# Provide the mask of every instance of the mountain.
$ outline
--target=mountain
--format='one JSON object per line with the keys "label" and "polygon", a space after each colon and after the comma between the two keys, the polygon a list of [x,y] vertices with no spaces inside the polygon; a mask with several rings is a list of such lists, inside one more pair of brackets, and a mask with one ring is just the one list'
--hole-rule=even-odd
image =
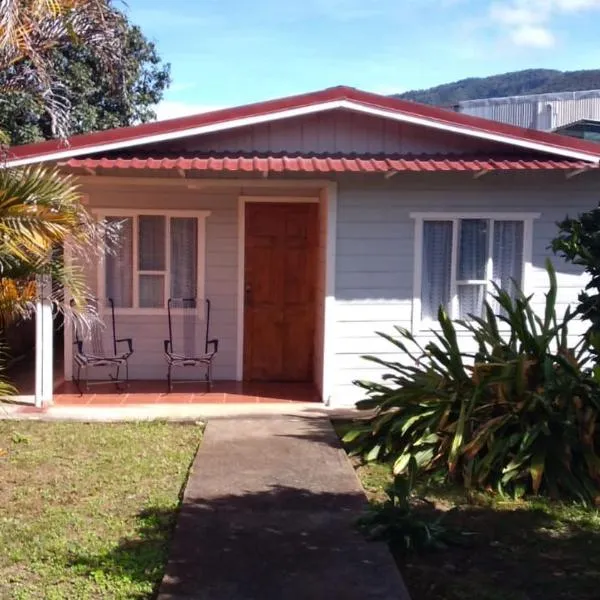
{"label": "mountain", "polygon": [[395,95],[393,97],[429,104],[444,106],[455,106],[459,101],[488,98],[554,92],[561,92],[600,89],[600,69],[563,72],[558,70],[540,69],[529,69],[481,78],[470,78],[447,84],[423,90],[417,90]]}

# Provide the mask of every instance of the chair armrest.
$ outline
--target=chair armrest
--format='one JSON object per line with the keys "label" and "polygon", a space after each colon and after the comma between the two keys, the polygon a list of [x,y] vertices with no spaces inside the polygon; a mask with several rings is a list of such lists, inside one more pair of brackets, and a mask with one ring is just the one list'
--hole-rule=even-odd
{"label": "chair armrest", "polygon": [[171,344],[170,340],[164,340],[164,352],[168,354],[171,352],[170,347],[171,349]]}
{"label": "chair armrest", "polygon": [[117,344],[122,343],[127,343],[129,352],[130,354],[133,353],[133,347],[132,338],[124,338],[122,339],[116,339],[115,341]]}
{"label": "chair armrest", "polygon": [[212,345],[214,349],[214,351],[215,355],[218,351],[219,344],[219,340],[217,339],[210,339],[212,340],[208,340],[206,344],[206,345],[208,351],[208,346]]}

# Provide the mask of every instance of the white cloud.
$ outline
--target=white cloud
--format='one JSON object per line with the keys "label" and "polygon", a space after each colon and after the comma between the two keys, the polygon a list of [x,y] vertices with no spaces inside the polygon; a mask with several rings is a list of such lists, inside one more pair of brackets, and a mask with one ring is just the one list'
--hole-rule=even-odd
{"label": "white cloud", "polygon": [[512,31],[510,36],[515,45],[538,48],[549,48],[554,46],[556,41],[554,34],[548,29],[542,26],[526,25],[517,28]]}
{"label": "white cloud", "polygon": [[157,115],[157,120],[163,120],[173,118],[186,116],[214,111],[225,107],[212,105],[189,103],[181,101],[163,100],[154,108]]}
{"label": "white cloud", "polygon": [[554,19],[565,15],[600,9],[600,0],[499,0],[492,3],[489,10],[489,17],[493,23],[499,24],[515,45],[539,48],[548,48],[556,44],[556,38],[552,30]]}

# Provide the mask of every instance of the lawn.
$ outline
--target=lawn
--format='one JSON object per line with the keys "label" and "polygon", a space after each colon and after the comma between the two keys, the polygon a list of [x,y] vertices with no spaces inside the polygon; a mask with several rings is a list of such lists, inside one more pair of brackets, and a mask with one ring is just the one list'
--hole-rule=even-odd
{"label": "lawn", "polygon": [[[517,502],[483,494],[468,501],[458,490],[438,489],[420,489],[421,493],[435,503],[436,510],[445,512],[445,523],[452,533],[455,542],[446,549],[406,557],[398,555],[396,559],[413,600],[597,600],[600,596],[600,512],[593,510],[535,499]],[[362,465],[355,463],[358,475],[371,501],[376,503],[383,498],[382,490],[391,481],[390,466],[379,464]]]}
{"label": "lawn", "polygon": [[151,598],[161,580],[182,490],[202,433],[200,426],[162,423],[116,424],[50,423],[0,421],[0,583],[0,598],[28,599]]}

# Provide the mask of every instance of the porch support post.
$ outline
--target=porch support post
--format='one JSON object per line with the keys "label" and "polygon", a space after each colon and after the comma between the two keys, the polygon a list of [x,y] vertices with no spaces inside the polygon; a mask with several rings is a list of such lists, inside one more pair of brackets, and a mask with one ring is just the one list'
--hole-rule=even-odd
{"label": "porch support post", "polygon": [[52,306],[49,298],[51,291],[51,281],[49,276],[42,276],[37,278],[36,323],[35,366],[35,406],[40,407],[52,401],[53,373],[53,323]]}
{"label": "porch support post", "polygon": [[[63,322],[64,341],[63,346],[64,370],[63,375],[65,381],[71,381],[73,370],[73,325],[72,316],[70,313],[70,306],[71,296],[68,290],[65,290],[65,312],[65,316]],[[72,265],[72,254],[71,247],[68,240],[64,244],[63,257],[66,269],[69,269]]]}
{"label": "porch support post", "polygon": [[336,367],[336,299],[335,295],[336,273],[337,212],[338,183],[332,181],[326,185],[326,224],[327,228],[325,274],[324,334],[323,353],[323,377],[322,388],[323,402],[327,405],[331,404],[334,390],[333,385]]}

